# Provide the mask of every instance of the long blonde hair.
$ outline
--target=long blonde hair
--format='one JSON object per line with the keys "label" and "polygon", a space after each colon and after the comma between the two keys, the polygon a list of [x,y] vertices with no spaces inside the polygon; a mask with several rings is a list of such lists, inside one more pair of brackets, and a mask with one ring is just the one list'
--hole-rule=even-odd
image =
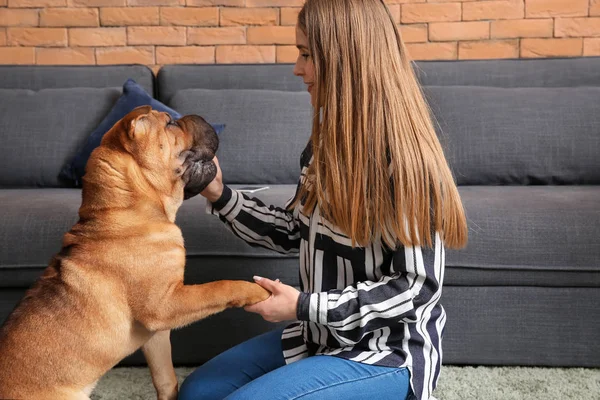
{"label": "long blonde hair", "polygon": [[323,216],[329,219],[351,238],[353,244],[364,246],[379,237],[390,247],[419,245],[432,246],[432,234],[439,231],[447,248],[465,247],[467,240],[467,226],[462,202],[435,131],[429,110],[413,70],[398,29],[383,0],[306,0],[298,18],[298,26],[306,34],[315,71],[315,111],[311,139],[314,159],[307,171],[307,184],[303,185],[298,199],[306,198],[304,209],[311,213],[317,203]]}

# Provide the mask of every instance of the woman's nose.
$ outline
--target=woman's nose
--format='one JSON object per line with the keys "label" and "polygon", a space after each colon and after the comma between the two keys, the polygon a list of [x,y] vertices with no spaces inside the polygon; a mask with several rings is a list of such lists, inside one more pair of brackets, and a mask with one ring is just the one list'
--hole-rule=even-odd
{"label": "woman's nose", "polygon": [[293,73],[297,76],[302,76],[304,71],[300,67],[298,63],[299,62],[297,62],[294,67]]}

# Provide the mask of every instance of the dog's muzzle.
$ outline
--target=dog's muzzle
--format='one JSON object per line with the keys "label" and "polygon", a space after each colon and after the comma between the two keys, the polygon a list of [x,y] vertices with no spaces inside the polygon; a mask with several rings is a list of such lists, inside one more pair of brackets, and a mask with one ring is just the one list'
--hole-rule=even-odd
{"label": "dog's muzzle", "polygon": [[196,115],[188,115],[176,121],[184,131],[193,136],[193,144],[192,148],[182,153],[185,160],[183,164],[185,171],[182,177],[185,183],[184,194],[184,199],[188,199],[202,192],[215,177],[217,173],[217,168],[213,161],[217,150],[219,142],[218,137],[211,125],[206,122],[203,118]]}

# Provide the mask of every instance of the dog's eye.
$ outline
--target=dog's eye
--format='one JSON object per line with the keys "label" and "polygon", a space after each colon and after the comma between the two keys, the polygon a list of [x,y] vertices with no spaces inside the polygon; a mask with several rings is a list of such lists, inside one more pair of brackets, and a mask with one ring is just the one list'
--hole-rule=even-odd
{"label": "dog's eye", "polygon": [[167,123],[167,126],[171,125],[176,126],[177,124],[175,122],[171,117]]}

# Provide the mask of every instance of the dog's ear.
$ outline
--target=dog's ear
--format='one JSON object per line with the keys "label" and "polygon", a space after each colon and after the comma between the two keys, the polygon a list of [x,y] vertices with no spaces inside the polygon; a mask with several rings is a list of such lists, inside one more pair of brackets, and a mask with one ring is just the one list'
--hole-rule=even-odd
{"label": "dog's ear", "polygon": [[140,137],[146,130],[146,125],[147,119],[146,115],[141,115],[130,121],[128,131],[128,135],[131,140],[137,139],[135,137]]}
{"label": "dog's ear", "polygon": [[138,107],[133,110],[124,117],[124,121],[126,129],[128,133],[129,138],[133,140],[137,136],[141,134],[145,131],[145,127],[146,117],[150,112],[152,110],[151,106],[146,105]]}

